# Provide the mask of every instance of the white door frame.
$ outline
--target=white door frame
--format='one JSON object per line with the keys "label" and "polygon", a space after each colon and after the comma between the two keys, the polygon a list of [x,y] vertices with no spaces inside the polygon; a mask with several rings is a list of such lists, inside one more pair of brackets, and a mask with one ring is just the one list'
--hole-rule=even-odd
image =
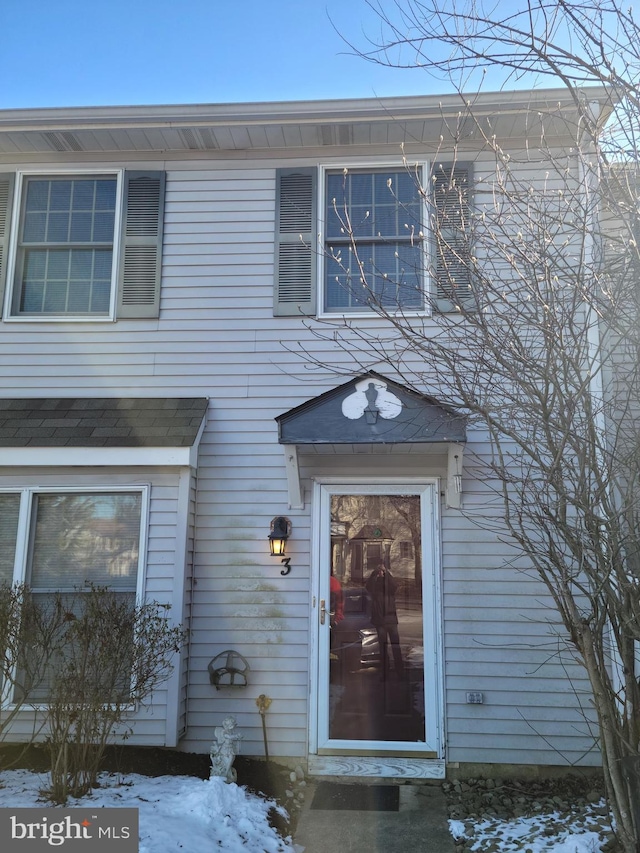
{"label": "white door frame", "polygon": [[[335,754],[365,755],[375,753],[379,759],[388,753],[390,758],[409,754],[418,759],[420,750],[442,759],[444,740],[444,683],[439,506],[440,487],[438,478],[397,478],[355,477],[345,478],[325,477],[315,479],[313,487],[311,568],[312,574],[312,596],[310,642],[311,653],[310,674],[309,751],[311,756],[335,750]],[[322,631],[329,632],[328,624],[320,626],[320,600],[329,601],[328,573],[322,574],[322,567],[330,564],[330,538],[328,534],[330,496],[334,494],[404,494],[409,492],[421,495],[424,642],[426,741],[424,745],[393,742],[387,744],[367,741],[330,741],[328,737],[328,697],[321,687],[328,684],[328,655],[321,655],[320,650],[324,645]]]}

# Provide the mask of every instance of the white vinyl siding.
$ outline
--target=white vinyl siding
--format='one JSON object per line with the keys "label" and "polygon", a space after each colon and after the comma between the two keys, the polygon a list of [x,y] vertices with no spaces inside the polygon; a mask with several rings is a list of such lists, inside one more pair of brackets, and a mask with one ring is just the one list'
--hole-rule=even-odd
{"label": "white vinyl siding", "polygon": [[[600,757],[589,732],[594,731],[586,674],[569,653],[564,632],[545,587],[528,568],[527,559],[498,540],[499,508],[494,508],[494,490],[465,477],[462,513],[446,510],[443,514],[442,544],[444,596],[445,676],[447,709],[448,761],[560,765],[569,763],[597,765]],[[466,703],[466,692],[483,692],[484,703],[480,705]],[[481,522],[493,516],[493,530]],[[478,443],[469,452],[486,450]]]}
{"label": "white vinyl siding", "polygon": [[[336,386],[339,375],[359,373],[347,348],[341,348],[301,313],[274,317],[273,300],[276,169],[307,168],[310,163],[327,162],[326,149],[287,157],[284,148],[281,157],[197,156],[168,162],[163,264],[162,313],[154,324],[138,318],[108,326],[4,324],[0,338],[0,389],[3,395],[210,396],[212,414],[199,449],[197,502],[192,494],[195,529],[193,580],[185,585],[185,607],[190,607],[188,698],[161,689],[152,707],[137,719],[133,743],[163,744],[166,737],[166,702],[180,702],[179,717],[188,723],[180,749],[207,753],[216,727],[231,712],[243,732],[243,755],[264,755],[263,732],[255,700],[263,692],[273,700],[266,719],[271,756],[307,756],[309,709],[311,591],[310,468],[303,457],[305,509],[289,510],[283,451],[277,440],[276,416]],[[447,749],[447,760],[526,764],[597,763],[597,754],[586,751],[578,702],[585,685],[580,671],[572,666],[570,683],[549,650],[554,640],[543,590],[495,533],[483,532],[481,516],[495,506],[495,495],[474,480],[472,469],[464,472],[463,510],[441,509],[441,535]],[[184,556],[177,555],[178,491],[175,472],[164,470],[113,477],[113,482],[151,482],[149,537],[145,586],[148,597],[173,601],[175,584],[183,582]],[[444,455],[418,456],[391,448],[350,454],[339,452],[322,460],[321,473],[339,476],[447,476]],[[237,650],[249,660],[248,687],[215,689],[208,681],[207,663],[228,647]],[[292,572],[283,578],[279,561],[269,556],[267,537],[272,516],[289,515],[294,526],[288,545]],[[474,179],[490,187],[491,162],[475,160]],[[345,157],[367,157],[364,149],[335,152],[330,166],[339,168]],[[370,335],[385,334],[384,322],[372,315],[363,320]],[[471,429],[469,437],[474,452],[486,453],[489,445]],[[482,706],[465,704],[468,689],[485,693]],[[326,367],[311,371],[303,348]],[[431,394],[437,395],[438,369],[433,365]],[[3,471],[0,485],[7,487],[7,471]]]}

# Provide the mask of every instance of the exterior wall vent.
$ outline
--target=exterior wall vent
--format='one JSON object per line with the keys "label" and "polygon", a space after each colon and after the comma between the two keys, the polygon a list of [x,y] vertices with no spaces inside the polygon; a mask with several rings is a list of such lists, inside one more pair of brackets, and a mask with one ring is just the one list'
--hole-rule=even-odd
{"label": "exterior wall vent", "polygon": [[321,137],[322,145],[330,146],[335,144],[334,133],[332,126],[328,125],[321,125],[320,129],[321,133]]}
{"label": "exterior wall vent", "polygon": [[75,135],[70,132],[62,132],[61,135],[63,139],[71,150],[78,152],[83,150],[82,146]]}
{"label": "exterior wall vent", "polygon": [[205,149],[219,149],[220,146],[218,144],[214,134],[209,128],[199,128],[198,132],[201,138]]}
{"label": "exterior wall vent", "polygon": [[67,146],[64,143],[59,137],[58,134],[50,132],[45,132],[43,135],[53,150],[59,152],[63,152],[68,150]]}
{"label": "exterior wall vent", "polygon": [[194,150],[199,150],[201,147],[197,140],[193,130],[189,128],[185,128],[179,132],[186,145],[189,149]]}
{"label": "exterior wall vent", "polygon": [[52,149],[58,152],[66,152],[70,151],[79,152],[84,150],[82,146],[75,135],[70,132],[62,132],[58,133],[50,132],[45,132],[42,134]]}

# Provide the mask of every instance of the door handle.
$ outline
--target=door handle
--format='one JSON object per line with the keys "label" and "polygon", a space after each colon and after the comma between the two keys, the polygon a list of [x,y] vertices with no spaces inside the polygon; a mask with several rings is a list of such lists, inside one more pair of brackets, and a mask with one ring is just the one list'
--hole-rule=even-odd
{"label": "door handle", "polygon": [[330,617],[334,615],[334,612],[327,609],[325,600],[321,598],[320,603],[320,621],[321,625],[325,625],[325,618],[328,613]]}

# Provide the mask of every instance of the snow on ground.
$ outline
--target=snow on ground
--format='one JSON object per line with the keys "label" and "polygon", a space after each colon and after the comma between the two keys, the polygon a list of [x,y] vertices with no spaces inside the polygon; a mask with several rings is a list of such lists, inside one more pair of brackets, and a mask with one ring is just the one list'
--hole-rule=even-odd
{"label": "snow on ground", "polygon": [[[100,777],[101,786],[80,800],[69,800],[67,808],[90,805],[94,808],[122,807],[139,808],[140,853],[200,853],[207,850],[220,850],[226,853],[287,853],[294,849],[289,841],[284,841],[268,823],[267,814],[273,804],[219,778],[204,781],[196,777],[184,776],[149,777],[133,774],[123,776],[104,774]],[[38,792],[47,786],[48,775],[21,770],[0,772],[0,807],[50,807]]]}
{"label": "snow on ground", "polygon": [[572,853],[599,853],[612,835],[608,811],[603,801],[575,812],[569,817],[555,813],[510,819],[484,819],[472,825],[469,821],[449,820],[449,829],[455,840],[473,839],[474,844],[464,849],[484,853],[489,850],[499,853]]}
{"label": "snow on ground", "polygon": [[[120,775],[104,774],[100,778],[101,786],[85,798],[69,801],[68,807],[91,806],[95,808],[130,807],[139,809],[140,853],[196,853],[219,850],[229,853],[294,853],[291,840],[283,840],[269,824],[267,814],[273,804],[233,784],[227,784],[220,779],[204,780],[189,776],[148,777],[135,774]],[[454,839],[473,839],[471,846],[465,846],[465,850],[499,853],[600,853],[611,834],[606,806],[601,802],[574,813],[568,818],[557,813],[507,820],[485,819],[477,823],[449,820],[449,828]],[[22,770],[0,772],[0,807],[50,807],[39,791],[47,786],[48,775]]]}

